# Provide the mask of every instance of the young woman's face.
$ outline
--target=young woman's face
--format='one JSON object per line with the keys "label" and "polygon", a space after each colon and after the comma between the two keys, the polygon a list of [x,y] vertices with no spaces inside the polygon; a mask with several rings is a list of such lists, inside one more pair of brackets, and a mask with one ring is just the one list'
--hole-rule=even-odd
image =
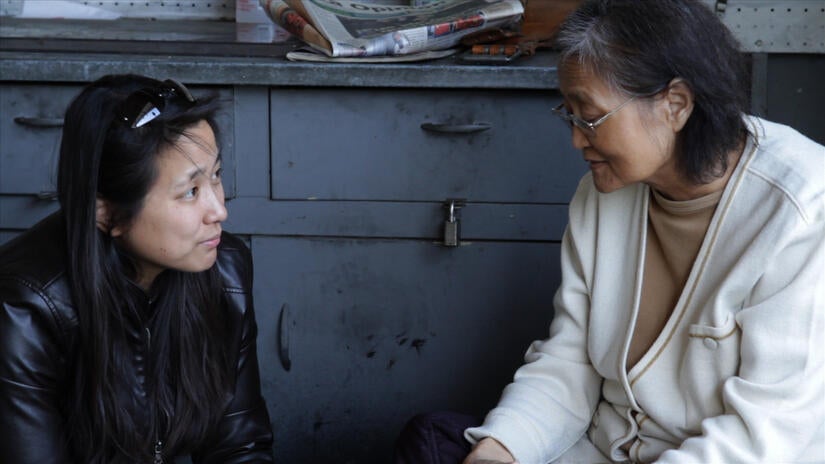
{"label": "young woman's face", "polygon": [[[659,107],[664,102],[642,99],[634,99],[619,109],[596,128],[595,135],[588,135],[578,127],[572,127],[572,140],[575,147],[581,150],[591,169],[595,185],[600,192],[607,193],[637,182],[644,182],[652,185],[665,184],[677,173],[675,151],[676,135],[671,126],[661,120],[663,113]],[[627,96],[613,91],[600,79],[575,65],[568,65],[560,76],[560,88],[568,111],[587,121],[595,121],[628,100]]]}
{"label": "young woman's face", "polygon": [[166,269],[194,272],[206,270],[214,264],[221,235],[221,222],[227,218],[227,212],[224,206],[224,193],[220,176],[220,162],[214,134],[208,122],[202,121],[187,131],[188,136],[182,136],[176,146],[165,149],[157,157],[158,177],[145,197],[142,209],[129,225],[114,228],[112,233],[135,258],[139,267],[138,284],[147,289],[159,273]]}

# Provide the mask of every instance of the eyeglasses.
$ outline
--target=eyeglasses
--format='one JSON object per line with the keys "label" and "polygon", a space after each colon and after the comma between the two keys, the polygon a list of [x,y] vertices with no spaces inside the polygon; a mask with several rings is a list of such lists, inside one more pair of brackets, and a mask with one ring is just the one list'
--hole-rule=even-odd
{"label": "eyeglasses", "polygon": [[567,111],[564,106],[563,102],[551,110],[553,113],[563,120],[570,124],[571,128],[574,126],[578,127],[587,136],[595,137],[596,133],[595,129],[611,116],[617,112],[630,102],[634,100],[637,96],[633,96],[628,99],[609,112],[592,122],[584,120],[578,116]]}
{"label": "eyeglasses", "polygon": [[145,88],[135,91],[126,98],[120,106],[119,115],[120,120],[132,128],[139,128],[149,123],[161,115],[169,101],[173,99],[181,100],[184,105],[192,106],[196,101],[189,90],[181,83],[173,79],[167,79],[158,86]]}

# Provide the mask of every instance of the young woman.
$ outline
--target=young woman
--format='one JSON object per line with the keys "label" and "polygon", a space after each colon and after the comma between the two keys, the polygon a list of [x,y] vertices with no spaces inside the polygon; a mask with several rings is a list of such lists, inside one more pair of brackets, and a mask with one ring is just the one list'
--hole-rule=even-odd
{"label": "young woman", "polygon": [[256,326],[251,297],[252,267],[250,252],[239,239],[221,230],[227,216],[221,179],[221,159],[214,116],[218,108],[215,99],[195,99],[183,85],[171,80],[163,82],[136,75],[105,76],[86,87],[66,111],[58,174],[59,211],[0,248],[0,456],[5,463],[173,463],[176,456],[191,455],[194,463],[271,462],[272,429],[260,391],[256,349]]}
{"label": "young woman", "polygon": [[[725,25],[699,0],[589,0],[564,22],[558,36],[560,90],[564,100],[556,112],[571,128],[573,142],[590,166],[571,201],[569,223],[562,244],[562,282],[554,301],[555,314],[548,339],[533,343],[514,379],[481,424],[464,425],[466,442],[436,431],[436,444],[422,447],[441,453],[439,441],[463,444],[462,457],[433,461],[417,459],[414,446],[403,442],[398,455],[407,462],[521,463],[604,462],[711,463],[754,462],[821,462],[825,457],[825,200],[825,149],[788,127],[746,115],[742,57]],[[418,418],[404,437],[426,436],[421,430],[439,430],[445,418]]]}

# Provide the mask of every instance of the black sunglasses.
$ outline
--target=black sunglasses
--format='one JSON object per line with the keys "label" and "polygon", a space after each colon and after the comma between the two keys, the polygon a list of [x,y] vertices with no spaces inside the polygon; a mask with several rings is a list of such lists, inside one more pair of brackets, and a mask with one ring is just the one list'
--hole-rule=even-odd
{"label": "black sunglasses", "polygon": [[192,106],[196,101],[188,89],[181,83],[173,79],[167,79],[157,86],[143,88],[134,92],[127,97],[120,106],[119,119],[132,128],[139,128],[149,123],[161,115],[170,100],[179,100],[185,106]]}

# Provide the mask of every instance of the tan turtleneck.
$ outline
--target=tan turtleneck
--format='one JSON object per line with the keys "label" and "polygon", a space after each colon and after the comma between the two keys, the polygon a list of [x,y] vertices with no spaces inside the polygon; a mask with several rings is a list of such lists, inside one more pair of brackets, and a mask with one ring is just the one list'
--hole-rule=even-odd
{"label": "tan turtleneck", "polygon": [[650,347],[663,329],[681,294],[723,190],[717,191],[695,199],[683,201],[668,200],[653,189],[649,207],[648,230],[641,299],[627,361],[628,370],[635,365]]}

